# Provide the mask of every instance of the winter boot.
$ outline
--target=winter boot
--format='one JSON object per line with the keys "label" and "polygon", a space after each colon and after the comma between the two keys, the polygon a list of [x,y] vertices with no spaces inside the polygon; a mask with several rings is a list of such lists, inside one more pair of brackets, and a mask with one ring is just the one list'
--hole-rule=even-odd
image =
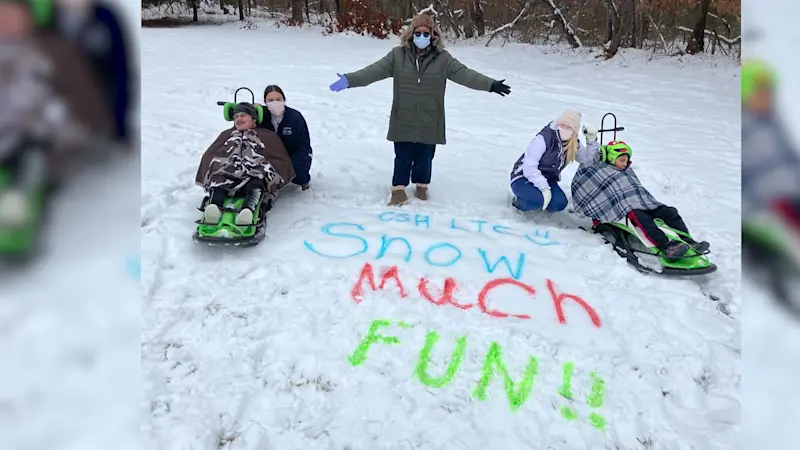
{"label": "winter boot", "polygon": [[261,199],[262,191],[261,189],[252,189],[247,192],[242,209],[237,215],[234,223],[241,226],[253,224],[253,220],[254,212],[258,207]]}
{"label": "winter boot", "polygon": [[663,255],[667,258],[671,258],[676,259],[683,257],[688,251],[690,247],[688,244],[678,241],[670,241],[662,250]]}
{"label": "winter boot", "polygon": [[706,241],[694,242],[695,241],[691,242],[690,241],[690,245],[695,252],[699,253],[703,253],[707,252],[710,248],[710,244]]}
{"label": "winter boot", "polygon": [[703,253],[709,250],[710,246],[709,242],[703,241],[698,242],[690,238],[685,238],[684,241],[689,244],[689,245],[695,252],[699,253]]}
{"label": "winter boot", "polygon": [[301,190],[304,191],[309,189],[310,188],[310,184],[308,183],[301,185]]}
{"label": "winter boot", "polygon": [[388,206],[400,206],[405,204],[409,201],[405,190],[406,186],[393,186],[391,189],[391,197]]}
{"label": "winter boot", "polygon": [[10,188],[0,192],[0,227],[17,228],[24,227],[30,219],[30,203],[24,191],[16,188]]}
{"label": "winter boot", "polygon": [[215,225],[219,223],[221,219],[222,213],[219,207],[216,204],[208,203],[203,211],[202,223],[206,224]]}
{"label": "winter boot", "polygon": [[427,200],[429,199],[428,194],[428,185],[426,184],[416,184],[415,193],[415,197],[421,200]]}

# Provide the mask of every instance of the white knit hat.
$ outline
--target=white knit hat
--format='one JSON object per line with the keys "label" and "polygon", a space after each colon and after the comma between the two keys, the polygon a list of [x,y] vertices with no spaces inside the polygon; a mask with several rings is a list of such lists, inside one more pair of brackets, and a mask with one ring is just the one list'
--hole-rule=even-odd
{"label": "white knit hat", "polygon": [[573,130],[576,134],[579,132],[581,123],[582,116],[580,111],[574,110],[566,110],[556,121],[556,125],[561,125],[569,128]]}

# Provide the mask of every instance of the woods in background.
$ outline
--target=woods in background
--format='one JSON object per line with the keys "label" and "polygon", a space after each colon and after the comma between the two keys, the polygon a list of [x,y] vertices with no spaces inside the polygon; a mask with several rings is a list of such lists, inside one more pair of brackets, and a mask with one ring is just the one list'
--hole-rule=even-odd
{"label": "woods in background", "polygon": [[482,39],[487,46],[495,40],[548,45],[567,45],[572,48],[602,48],[602,57],[611,58],[622,48],[646,49],[655,53],[673,55],[707,53],[721,53],[739,56],[741,51],[741,2],[733,0],[432,0],[143,0],[143,10],[156,7],[167,17],[175,11],[190,10],[196,23],[201,15],[234,15],[243,21],[256,16],[277,18],[287,25],[300,26],[306,23],[323,26],[328,33],[350,31],[383,39],[399,33],[415,14],[424,12],[433,15],[451,39]]}

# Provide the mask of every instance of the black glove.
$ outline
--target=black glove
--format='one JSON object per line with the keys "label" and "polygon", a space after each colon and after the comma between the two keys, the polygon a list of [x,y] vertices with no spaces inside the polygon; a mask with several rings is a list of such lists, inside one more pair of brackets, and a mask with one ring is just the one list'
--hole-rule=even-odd
{"label": "black glove", "polygon": [[496,93],[503,96],[510,94],[510,87],[504,83],[505,79],[501,80],[497,80],[493,82],[490,92]]}

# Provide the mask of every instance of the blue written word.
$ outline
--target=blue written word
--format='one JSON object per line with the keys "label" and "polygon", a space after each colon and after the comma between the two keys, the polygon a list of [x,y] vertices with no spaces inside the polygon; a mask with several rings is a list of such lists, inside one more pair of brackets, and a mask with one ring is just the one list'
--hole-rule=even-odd
{"label": "blue written word", "polygon": [[[349,250],[341,249],[341,244],[331,247],[340,251],[323,251],[307,240],[303,241],[306,249],[316,254],[327,258],[344,259],[352,258],[366,253],[370,250],[368,240],[354,233],[365,231],[364,226],[356,223],[341,222],[339,223],[328,223],[321,228],[322,233],[339,238],[350,240],[354,243]],[[423,252],[423,258],[429,265],[439,267],[453,267],[463,256],[462,250],[454,244],[446,242],[440,242],[430,246]],[[502,255],[495,259],[491,258],[487,250],[478,248],[477,252],[482,261],[484,269],[491,275],[502,264],[513,278],[517,280],[522,277],[525,261],[525,254],[520,252],[516,260],[516,264],[512,264],[511,260],[506,256]],[[381,236],[380,248],[375,255],[376,260],[384,257],[393,243],[403,249],[403,258],[407,263],[412,259],[413,248],[410,242],[404,237],[393,237],[385,234]]]}
{"label": "blue written word", "polygon": [[[478,220],[460,221],[454,218],[450,218],[448,224],[449,229],[467,232],[477,232],[478,234],[491,233],[508,236],[521,237],[535,244],[543,246],[557,245],[558,242],[551,240],[549,231],[537,229],[530,233],[519,233],[509,227],[501,225],[493,225],[484,220]],[[430,229],[431,223],[431,216],[426,214],[398,213],[400,212],[389,211],[378,215],[378,219],[383,222],[391,222],[410,223],[419,228]]]}

